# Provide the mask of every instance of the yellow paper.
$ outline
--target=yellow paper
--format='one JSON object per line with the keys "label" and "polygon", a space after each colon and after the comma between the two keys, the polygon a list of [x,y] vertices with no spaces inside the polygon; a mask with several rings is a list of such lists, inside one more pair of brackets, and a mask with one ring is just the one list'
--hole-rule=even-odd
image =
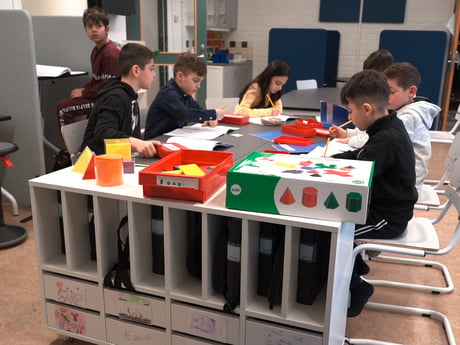
{"label": "yellow paper", "polygon": [[114,139],[106,139],[104,140],[105,144],[106,154],[121,154],[124,159],[131,159],[131,145],[128,138],[118,138]]}
{"label": "yellow paper", "polygon": [[189,164],[185,165],[180,165],[178,166],[181,171],[182,171],[184,175],[203,176],[205,175],[205,171],[204,173],[201,168],[196,164]]}
{"label": "yellow paper", "polygon": [[74,165],[72,169],[73,172],[81,173],[84,174],[90,161],[92,157],[93,153],[89,147],[85,147],[85,148]]}

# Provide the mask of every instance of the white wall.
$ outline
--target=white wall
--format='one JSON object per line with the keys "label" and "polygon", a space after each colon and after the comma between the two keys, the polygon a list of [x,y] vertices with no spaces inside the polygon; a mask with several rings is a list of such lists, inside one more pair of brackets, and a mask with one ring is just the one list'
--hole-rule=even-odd
{"label": "white wall", "polygon": [[0,0],[0,9],[22,9],[22,4],[21,0]]}
{"label": "white wall", "polygon": [[[256,75],[261,72],[268,62],[268,37],[270,28],[322,28],[339,31],[341,35],[340,46],[338,76],[350,76],[361,69],[362,63],[369,53],[378,48],[380,32],[384,29],[425,30],[444,30],[447,22],[453,13],[455,0],[406,0],[405,22],[401,24],[365,24],[359,25],[355,23],[329,23],[319,22],[320,0],[290,0],[282,2],[278,0],[238,0],[238,29],[229,36],[229,40],[240,41],[245,40],[253,42],[253,53],[254,61],[253,74]],[[312,51],[315,47],[299,46],[299,53],[306,54]]]}
{"label": "white wall", "polygon": [[82,16],[84,10],[87,6],[87,0],[71,0],[73,1],[65,0],[22,0],[23,9],[29,12],[30,15],[50,15],[73,16]]}

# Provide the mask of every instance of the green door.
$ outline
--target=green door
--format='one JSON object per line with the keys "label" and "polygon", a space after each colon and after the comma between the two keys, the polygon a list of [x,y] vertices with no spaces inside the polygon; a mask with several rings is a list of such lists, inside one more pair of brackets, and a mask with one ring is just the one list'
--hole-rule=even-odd
{"label": "green door", "polygon": [[[172,0],[159,0],[159,33],[160,41],[159,45],[160,51],[155,60],[155,65],[160,66],[160,85],[163,85],[171,75],[167,68],[173,66],[179,55],[183,52],[194,52],[199,56],[206,60],[207,58],[207,19],[206,10],[207,0],[186,0],[182,1]],[[203,106],[205,106],[206,92],[206,77],[202,83],[197,95],[197,101]]]}

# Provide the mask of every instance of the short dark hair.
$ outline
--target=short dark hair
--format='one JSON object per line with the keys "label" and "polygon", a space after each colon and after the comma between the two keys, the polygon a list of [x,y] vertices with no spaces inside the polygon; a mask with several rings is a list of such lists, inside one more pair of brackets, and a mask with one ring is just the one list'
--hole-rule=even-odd
{"label": "short dark hair", "polygon": [[128,75],[130,70],[132,66],[137,65],[142,69],[144,69],[146,64],[148,64],[155,56],[154,52],[145,46],[137,43],[128,43],[122,47],[119,57],[119,65],[122,77]]}
{"label": "short dark hair", "polygon": [[390,91],[387,79],[383,73],[373,70],[364,70],[357,73],[347,82],[346,82],[341,91],[341,101],[344,105],[348,105],[351,102],[356,104],[371,103],[375,105],[377,111],[381,112],[386,110],[388,106]]}
{"label": "short dark hair", "polygon": [[391,79],[396,81],[397,85],[401,87],[405,90],[412,86],[416,86],[418,88],[422,79],[418,70],[415,66],[410,63],[406,62],[400,62],[392,65],[387,68],[384,72],[387,78],[387,79]]}
{"label": "short dark hair", "polygon": [[188,53],[182,53],[178,58],[174,66],[174,78],[178,74],[176,73],[181,72],[186,75],[190,73],[196,73],[199,77],[207,75],[207,67],[206,63],[203,59],[199,57],[194,54]]}
{"label": "short dark hair", "polygon": [[371,53],[366,59],[363,64],[363,69],[370,69],[382,72],[389,66],[394,63],[394,58],[391,52],[385,49],[380,49]]}
{"label": "short dark hair", "polygon": [[93,6],[93,7],[88,8],[84,11],[83,18],[82,17],[84,28],[89,23],[94,23],[96,24],[100,22],[105,26],[109,26],[109,18],[103,9],[97,6]]}

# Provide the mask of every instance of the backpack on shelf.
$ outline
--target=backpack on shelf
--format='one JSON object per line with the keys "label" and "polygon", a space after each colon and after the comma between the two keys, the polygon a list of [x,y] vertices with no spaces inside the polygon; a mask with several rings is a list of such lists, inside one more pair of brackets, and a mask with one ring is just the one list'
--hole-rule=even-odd
{"label": "backpack on shelf", "polygon": [[130,278],[130,271],[129,248],[129,239],[128,234],[124,243],[121,237],[121,231],[127,223],[128,219],[127,215],[121,219],[117,230],[118,238],[117,250],[118,248],[118,261],[107,274],[104,279],[104,286],[112,288],[123,289],[131,291],[135,291]]}

